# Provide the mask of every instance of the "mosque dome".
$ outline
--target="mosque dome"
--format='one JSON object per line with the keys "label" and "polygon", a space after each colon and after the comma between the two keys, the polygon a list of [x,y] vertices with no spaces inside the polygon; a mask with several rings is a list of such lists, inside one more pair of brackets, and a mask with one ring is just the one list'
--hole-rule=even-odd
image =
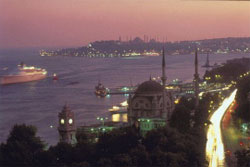
{"label": "mosque dome", "polygon": [[146,81],[139,85],[135,93],[159,93],[163,91],[163,86],[159,83],[155,81],[149,80],[150,81]]}

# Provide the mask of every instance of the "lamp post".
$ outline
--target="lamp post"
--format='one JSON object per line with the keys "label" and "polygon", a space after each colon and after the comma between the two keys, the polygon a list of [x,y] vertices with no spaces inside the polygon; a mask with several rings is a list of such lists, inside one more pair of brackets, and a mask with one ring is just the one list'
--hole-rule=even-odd
{"label": "lamp post", "polygon": [[102,126],[104,126],[105,120],[109,120],[108,119],[107,117],[97,117],[97,121],[98,120],[102,122]]}

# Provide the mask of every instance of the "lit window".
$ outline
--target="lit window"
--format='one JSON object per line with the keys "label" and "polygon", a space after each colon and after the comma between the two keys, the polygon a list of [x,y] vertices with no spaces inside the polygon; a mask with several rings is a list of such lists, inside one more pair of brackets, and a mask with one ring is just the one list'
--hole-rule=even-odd
{"label": "lit window", "polygon": [[66,123],[65,122],[64,119],[61,119],[60,122],[62,124]]}
{"label": "lit window", "polygon": [[70,125],[71,123],[72,125],[73,121],[70,117],[69,122]]}

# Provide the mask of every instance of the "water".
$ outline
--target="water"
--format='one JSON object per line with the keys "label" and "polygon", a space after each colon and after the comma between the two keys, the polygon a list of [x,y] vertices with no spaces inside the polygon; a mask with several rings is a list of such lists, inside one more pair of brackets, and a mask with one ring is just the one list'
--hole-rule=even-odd
{"label": "water", "polygon": [[[91,58],[69,57],[40,57],[38,51],[30,50],[21,50],[19,51],[10,51],[0,52],[0,75],[5,74],[4,67],[14,68],[22,61],[28,65],[32,65],[47,69],[49,77],[41,81],[4,86],[0,86],[0,142],[5,142],[11,128],[15,124],[24,123],[34,125],[38,128],[38,134],[45,142],[53,145],[58,142],[58,134],[57,129],[58,119],[58,115],[66,101],[75,113],[76,125],[78,126],[86,124],[97,123],[96,116],[109,116],[108,109],[126,99],[124,95],[115,95],[108,98],[99,98],[95,96],[94,89],[99,79],[107,88],[128,85],[132,84],[135,85],[149,79],[150,75],[154,77],[161,75],[161,57],[119,58]],[[191,81],[193,77],[194,67],[193,68],[194,55],[184,55],[182,56],[167,56],[166,61],[168,82],[177,78],[186,82]],[[226,62],[226,60],[238,57],[250,57],[250,55],[210,55],[210,64]],[[206,55],[200,55],[199,60],[201,65],[205,64],[206,59]],[[57,73],[59,80],[54,82],[51,77],[53,73]],[[205,68],[199,68],[200,77],[204,74]],[[73,82],[78,82],[75,84],[69,84]]]}

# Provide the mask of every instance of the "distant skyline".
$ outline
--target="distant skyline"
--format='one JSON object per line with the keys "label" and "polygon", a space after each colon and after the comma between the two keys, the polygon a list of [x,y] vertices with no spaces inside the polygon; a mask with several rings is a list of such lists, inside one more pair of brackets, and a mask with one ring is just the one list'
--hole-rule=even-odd
{"label": "distant skyline", "polygon": [[97,40],[118,40],[120,35],[123,41],[137,36],[143,39],[144,34],[153,38],[158,37],[161,42],[166,36],[168,41],[196,40],[201,39],[232,37],[250,37],[250,1],[201,1],[167,0],[51,0],[0,0],[0,49],[38,47],[67,47],[82,46]]}

